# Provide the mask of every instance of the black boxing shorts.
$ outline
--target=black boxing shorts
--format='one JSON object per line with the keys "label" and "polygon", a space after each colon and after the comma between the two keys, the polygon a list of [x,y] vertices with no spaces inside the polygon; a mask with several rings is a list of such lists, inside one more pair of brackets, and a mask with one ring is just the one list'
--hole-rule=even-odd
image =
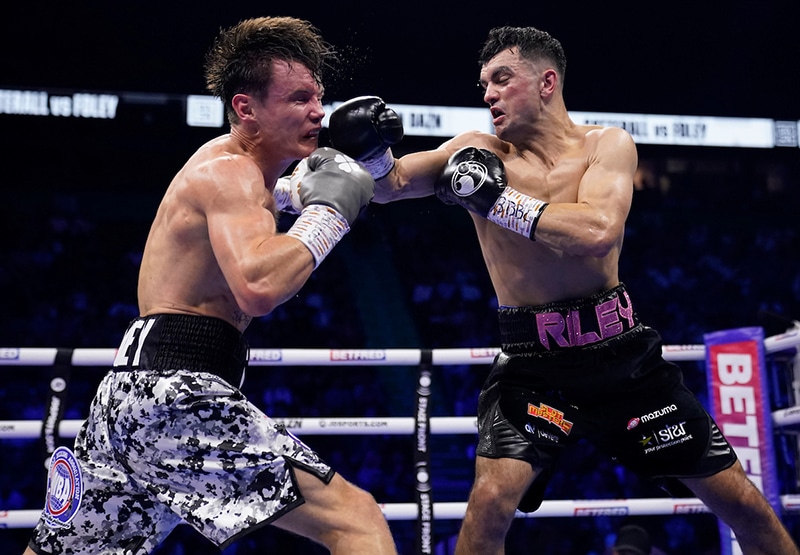
{"label": "black boxing shorts", "polygon": [[524,513],[538,509],[559,456],[571,445],[584,438],[640,476],[656,480],[672,494],[689,494],[676,479],[711,476],[736,462],[736,455],[700,402],[684,385],[681,368],[662,358],[662,339],[656,331],[640,324],[623,284],[590,298],[535,307],[501,307],[499,313],[502,349],[495,360],[480,395],[478,409],[479,457],[521,459],[541,470],[518,506]]}
{"label": "black boxing shorts", "polygon": [[64,495],[50,496],[29,545],[37,554],[62,553],[93,555],[100,553],[149,553],[162,542],[175,526],[185,521],[222,549],[244,534],[267,524],[304,502],[293,473],[300,468],[328,484],[334,472],[316,453],[249,402],[234,384],[240,381],[247,350],[237,329],[222,321],[196,316],[159,315],[135,320],[126,332],[113,368],[100,383],[87,420],[77,436],[74,451],[51,463],[51,476],[68,476],[60,481],[75,492],[68,504],[60,502]]}
{"label": "black boxing shorts", "polygon": [[178,369],[216,374],[233,386],[239,387],[243,385],[248,359],[248,347],[239,330],[221,319],[194,315],[172,314],[160,314],[133,320],[126,331],[112,367],[117,371],[143,370],[169,371]]}

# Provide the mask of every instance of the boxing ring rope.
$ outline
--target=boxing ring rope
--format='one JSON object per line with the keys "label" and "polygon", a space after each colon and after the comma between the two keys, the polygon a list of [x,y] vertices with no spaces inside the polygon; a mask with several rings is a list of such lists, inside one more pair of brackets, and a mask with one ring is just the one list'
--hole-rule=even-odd
{"label": "boxing ring rope", "polygon": [[[488,347],[484,348],[413,349],[250,349],[250,366],[406,366],[489,365],[500,349]],[[632,516],[698,514],[710,512],[698,498],[645,498],[639,499],[573,500],[545,500],[535,513],[516,512],[518,518],[594,516]],[[416,417],[316,418],[273,418],[297,435],[412,435],[418,432]],[[7,348],[0,348],[0,372],[22,366],[52,366],[60,362],[79,367],[110,367],[117,353],[115,348]],[[429,417],[429,434],[471,434],[477,432],[476,417]],[[41,437],[44,422],[33,420],[0,420],[0,439],[35,439]],[[0,510],[0,528],[33,528],[39,517],[41,510]],[[774,353],[798,348],[800,344],[800,323],[781,335],[764,338],[765,353]],[[664,358],[675,362],[704,360],[706,345],[664,345],[663,351]],[[420,517],[418,502],[381,504],[381,509],[388,520],[414,520]],[[434,502],[431,515],[436,519],[462,519],[465,512],[467,502]],[[782,428],[800,425],[800,404],[772,412],[773,426]],[[800,494],[780,495],[781,508],[788,513],[800,513]],[[58,427],[59,437],[75,437],[83,420],[62,420]],[[800,375],[796,375],[793,384],[796,403],[800,392]]]}

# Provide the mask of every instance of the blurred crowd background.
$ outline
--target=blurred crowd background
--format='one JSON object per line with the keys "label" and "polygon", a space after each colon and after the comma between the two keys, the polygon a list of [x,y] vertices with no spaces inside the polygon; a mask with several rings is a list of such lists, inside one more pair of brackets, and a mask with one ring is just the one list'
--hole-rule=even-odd
{"label": "blurred crowd background", "polygon": [[[763,326],[768,335],[783,332],[800,314],[800,268],[797,218],[800,162],[780,151],[643,147],[620,273],[644,322],[661,331],[666,344],[699,344],[707,332],[743,326]],[[319,268],[299,294],[269,315],[253,322],[246,334],[252,348],[413,348],[497,346],[496,303],[467,213],[429,198],[368,207],[350,233]],[[137,315],[136,284],[139,263],[148,228],[166,182],[136,188],[139,171],[117,164],[106,187],[76,179],[72,172],[83,162],[67,159],[62,166],[30,169],[44,180],[61,176],[45,195],[33,188],[15,190],[0,206],[0,286],[7,292],[0,324],[1,347],[116,347],[128,322]],[[412,416],[417,369],[409,367],[292,368],[254,367],[243,390],[265,413],[277,417],[352,416]],[[633,521],[647,528],[665,554],[718,554],[717,521],[710,515],[517,520],[509,537],[509,553],[525,553],[534,544],[537,553],[602,555],[619,525]],[[400,503],[414,501],[413,443],[404,436],[309,436],[304,438],[345,476],[373,493],[379,502]],[[666,495],[598,454],[590,445],[581,445],[564,460],[547,493],[547,499],[609,499]],[[40,508],[45,493],[40,443],[35,440],[2,440],[0,510]],[[472,478],[475,437],[468,435],[432,435],[433,501],[465,501]],[[0,420],[42,419],[48,397],[50,368],[3,367],[4,378],[0,393]],[[467,416],[475,414],[477,392],[488,368],[484,366],[433,367],[432,416]],[[319,553],[318,547],[267,528],[225,549],[225,555],[269,552]],[[75,368],[63,418],[82,419],[104,368]],[[775,444],[783,494],[797,492],[797,435],[778,433]],[[215,548],[188,527],[180,527],[157,553],[167,555],[215,553]],[[793,352],[769,357],[774,407],[790,404],[787,372]],[[434,526],[437,554],[450,554],[459,521],[440,520]],[[688,384],[706,403],[706,378],[703,363],[682,363]],[[414,522],[390,522],[403,554],[412,552],[415,534]],[[0,544],[21,551],[29,531],[0,529]],[[430,147],[430,139],[406,138],[396,153]],[[113,140],[95,170],[113,167]],[[787,523],[800,535],[800,519],[786,515]],[[163,164],[175,171],[183,161],[176,156]],[[288,228],[293,216],[283,215],[279,226]]]}
{"label": "blurred crowd background", "polygon": [[[375,93],[391,104],[482,107],[475,59],[488,30],[495,25],[536,25],[562,40],[568,59],[565,98],[569,109],[602,112],[746,117],[798,121],[795,62],[800,48],[790,1],[695,3],[689,12],[672,2],[628,3],[508,3],[490,8],[449,1],[390,4],[343,0],[334,3],[302,2],[283,7],[246,2],[155,2],[119,3],[91,0],[78,4],[44,0],[36,4],[8,3],[0,20],[0,89],[48,90],[54,93],[118,91],[142,102],[135,111],[121,107],[114,120],[25,116],[0,113],[5,143],[0,152],[0,288],[6,292],[0,311],[0,347],[116,347],[129,321],[136,316],[136,280],[146,234],[164,189],[191,152],[221,129],[187,128],[181,103],[186,94],[203,94],[202,58],[218,28],[255,15],[293,15],[311,20],[338,49],[344,62],[326,83],[327,102]],[[782,332],[800,317],[800,159],[797,148],[754,149],[639,145],[640,161],[620,272],[642,321],[660,331],[666,344],[700,344],[708,331],[762,325],[769,336]],[[468,214],[433,198],[370,206],[296,297],[250,326],[246,337],[254,348],[413,348],[497,346],[496,303]],[[296,368],[251,368],[243,391],[268,414],[276,417],[413,416],[417,369],[408,367]],[[605,555],[619,526],[632,523],[646,527],[661,555],[718,555],[717,519],[710,515],[673,516],[517,519],[508,538],[508,554]],[[380,503],[414,502],[413,438],[400,436],[309,436],[304,438],[346,477],[372,492]],[[657,497],[665,494],[581,444],[562,461],[546,499]],[[44,501],[45,470],[38,440],[0,440],[0,510],[39,509]],[[432,435],[433,502],[465,501],[472,479],[476,436]],[[0,366],[0,420],[43,419],[52,369]],[[486,366],[433,367],[431,416],[473,416]],[[223,555],[267,553],[318,554],[322,549],[267,527],[233,544]],[[73,368],[63,418],[82,419],[105,368]],[[776,432],[775,451],[782,493],[798,493],[797,430]],[[157,555],[210,555],[219,551],[187,526],[178,527]],[[789,406],[791,352],[769,356],[773,408]],[[459,521],[434,521],[435,555],[450,555]],[[0,554],[21,554],[30,531],[0,529]],[[681,363],[688,385],[706,403],[706,373],[702,363]],[[415,522],[391,521],[402,554],[414,553]],[[440,139],[408,136],[394,149],[396,154],[439,146]],[[800,539],[800,515],[787,515],[785,521]]]}

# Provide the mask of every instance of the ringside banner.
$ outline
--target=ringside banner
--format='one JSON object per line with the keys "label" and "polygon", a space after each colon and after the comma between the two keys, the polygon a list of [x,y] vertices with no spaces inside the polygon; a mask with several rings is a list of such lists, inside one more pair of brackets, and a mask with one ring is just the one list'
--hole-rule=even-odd
{"label": "ringside banner", "polygon": [[[734,449],[747,475],[764,494],[776,512],[780,515],[782,507],[779,494],[773,449],[772,423],[766,378],[764,343],[764,330],[758,326],[713,332],[705,334],[707,374],[709,389],[709,409],[720,429]],[[729,527],[720,522],[722,555],[740,555],[742,551]]]}
{"label": "ringside banner", "polygon": [[[126,112],[131,118],[142,112],[149,122],[157,112],[165,121],[180,122],[190,127],[222,127],[226,125],[223,105],[219,99],[209,95],[191,95],[126,92],[98,92],[74,90],[0,88],[0,116],[16,116],[124,121]],[[638,144],[749,148],[800,147],[800,120],[785,121],[761,118],[614,113],[579,111],[570,111],[569,115],[578,125],[595,125],[620,127],[628,131]],[[389,103],[390,107],[395,110],[403,121],[405,135],[449,138],[466,131],[474,130],[492,134],[494,130],[490,113],[486,107],[462,107]],[[329,115],[342,101],[324,105],[326,115],[322,126],[327,126]]]}
{"label": "ringside banner", "polygon": [[630,133],[635,142],[642,144],[725,147],[772,148],[776,146],[776,128],[774,120],[763,118],[744,118],[616,113],[571,112],[570,116],[577,124],[621,127]]}

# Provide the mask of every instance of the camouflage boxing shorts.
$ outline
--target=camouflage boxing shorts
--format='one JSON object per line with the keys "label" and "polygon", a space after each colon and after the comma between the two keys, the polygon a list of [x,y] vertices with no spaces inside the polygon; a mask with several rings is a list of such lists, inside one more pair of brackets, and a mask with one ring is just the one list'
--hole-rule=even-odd
{"label": "camouflage boxing shorts", "polygon": [[478,417],[479,439],[477,455],[490,458],[511,458],[525,460],[541,471],[518,506],[524,513],[536,510],[542,501],[546,485],[566,447],[584,438],[642,477],[651,478],[674,495],[689,495],[689,491],[676,478],[707,477],[733,465],[736,455],[698,399],[684,386],[681,368],[663,358],[660,334],[639,322],[623,284],[615,288],[589,298],[537,307],[503,307],[499,311],[502,350],[495,360],[479,398]]}
{"label": "camouflage boxing shorts", "polygon": [[[239,390],[213,371],[198,371],[204,360],[216,360],[227,379],[234,379],[246,363],[247,350],[237,330],[220,320],[190,316],[159,315],[135,320],[128,329],[113,368],[103,379],[92,402],[88,418],[75,440],[76,476],[83,495],[74,502],[66,519],[62,510],[55,514],[49,501],[29,543],[37,553],[138,555],[151,552],[180,523],[185,521],[222,548],[244,534],[269,523],[304,502],[293,477],[295,467],[311,473],[327,484],[334,471],[313,451],[248,401]],[[171,348],[188,342],[193,349]],[[169,369],[162,367],[180,364],[189,368]]]}

